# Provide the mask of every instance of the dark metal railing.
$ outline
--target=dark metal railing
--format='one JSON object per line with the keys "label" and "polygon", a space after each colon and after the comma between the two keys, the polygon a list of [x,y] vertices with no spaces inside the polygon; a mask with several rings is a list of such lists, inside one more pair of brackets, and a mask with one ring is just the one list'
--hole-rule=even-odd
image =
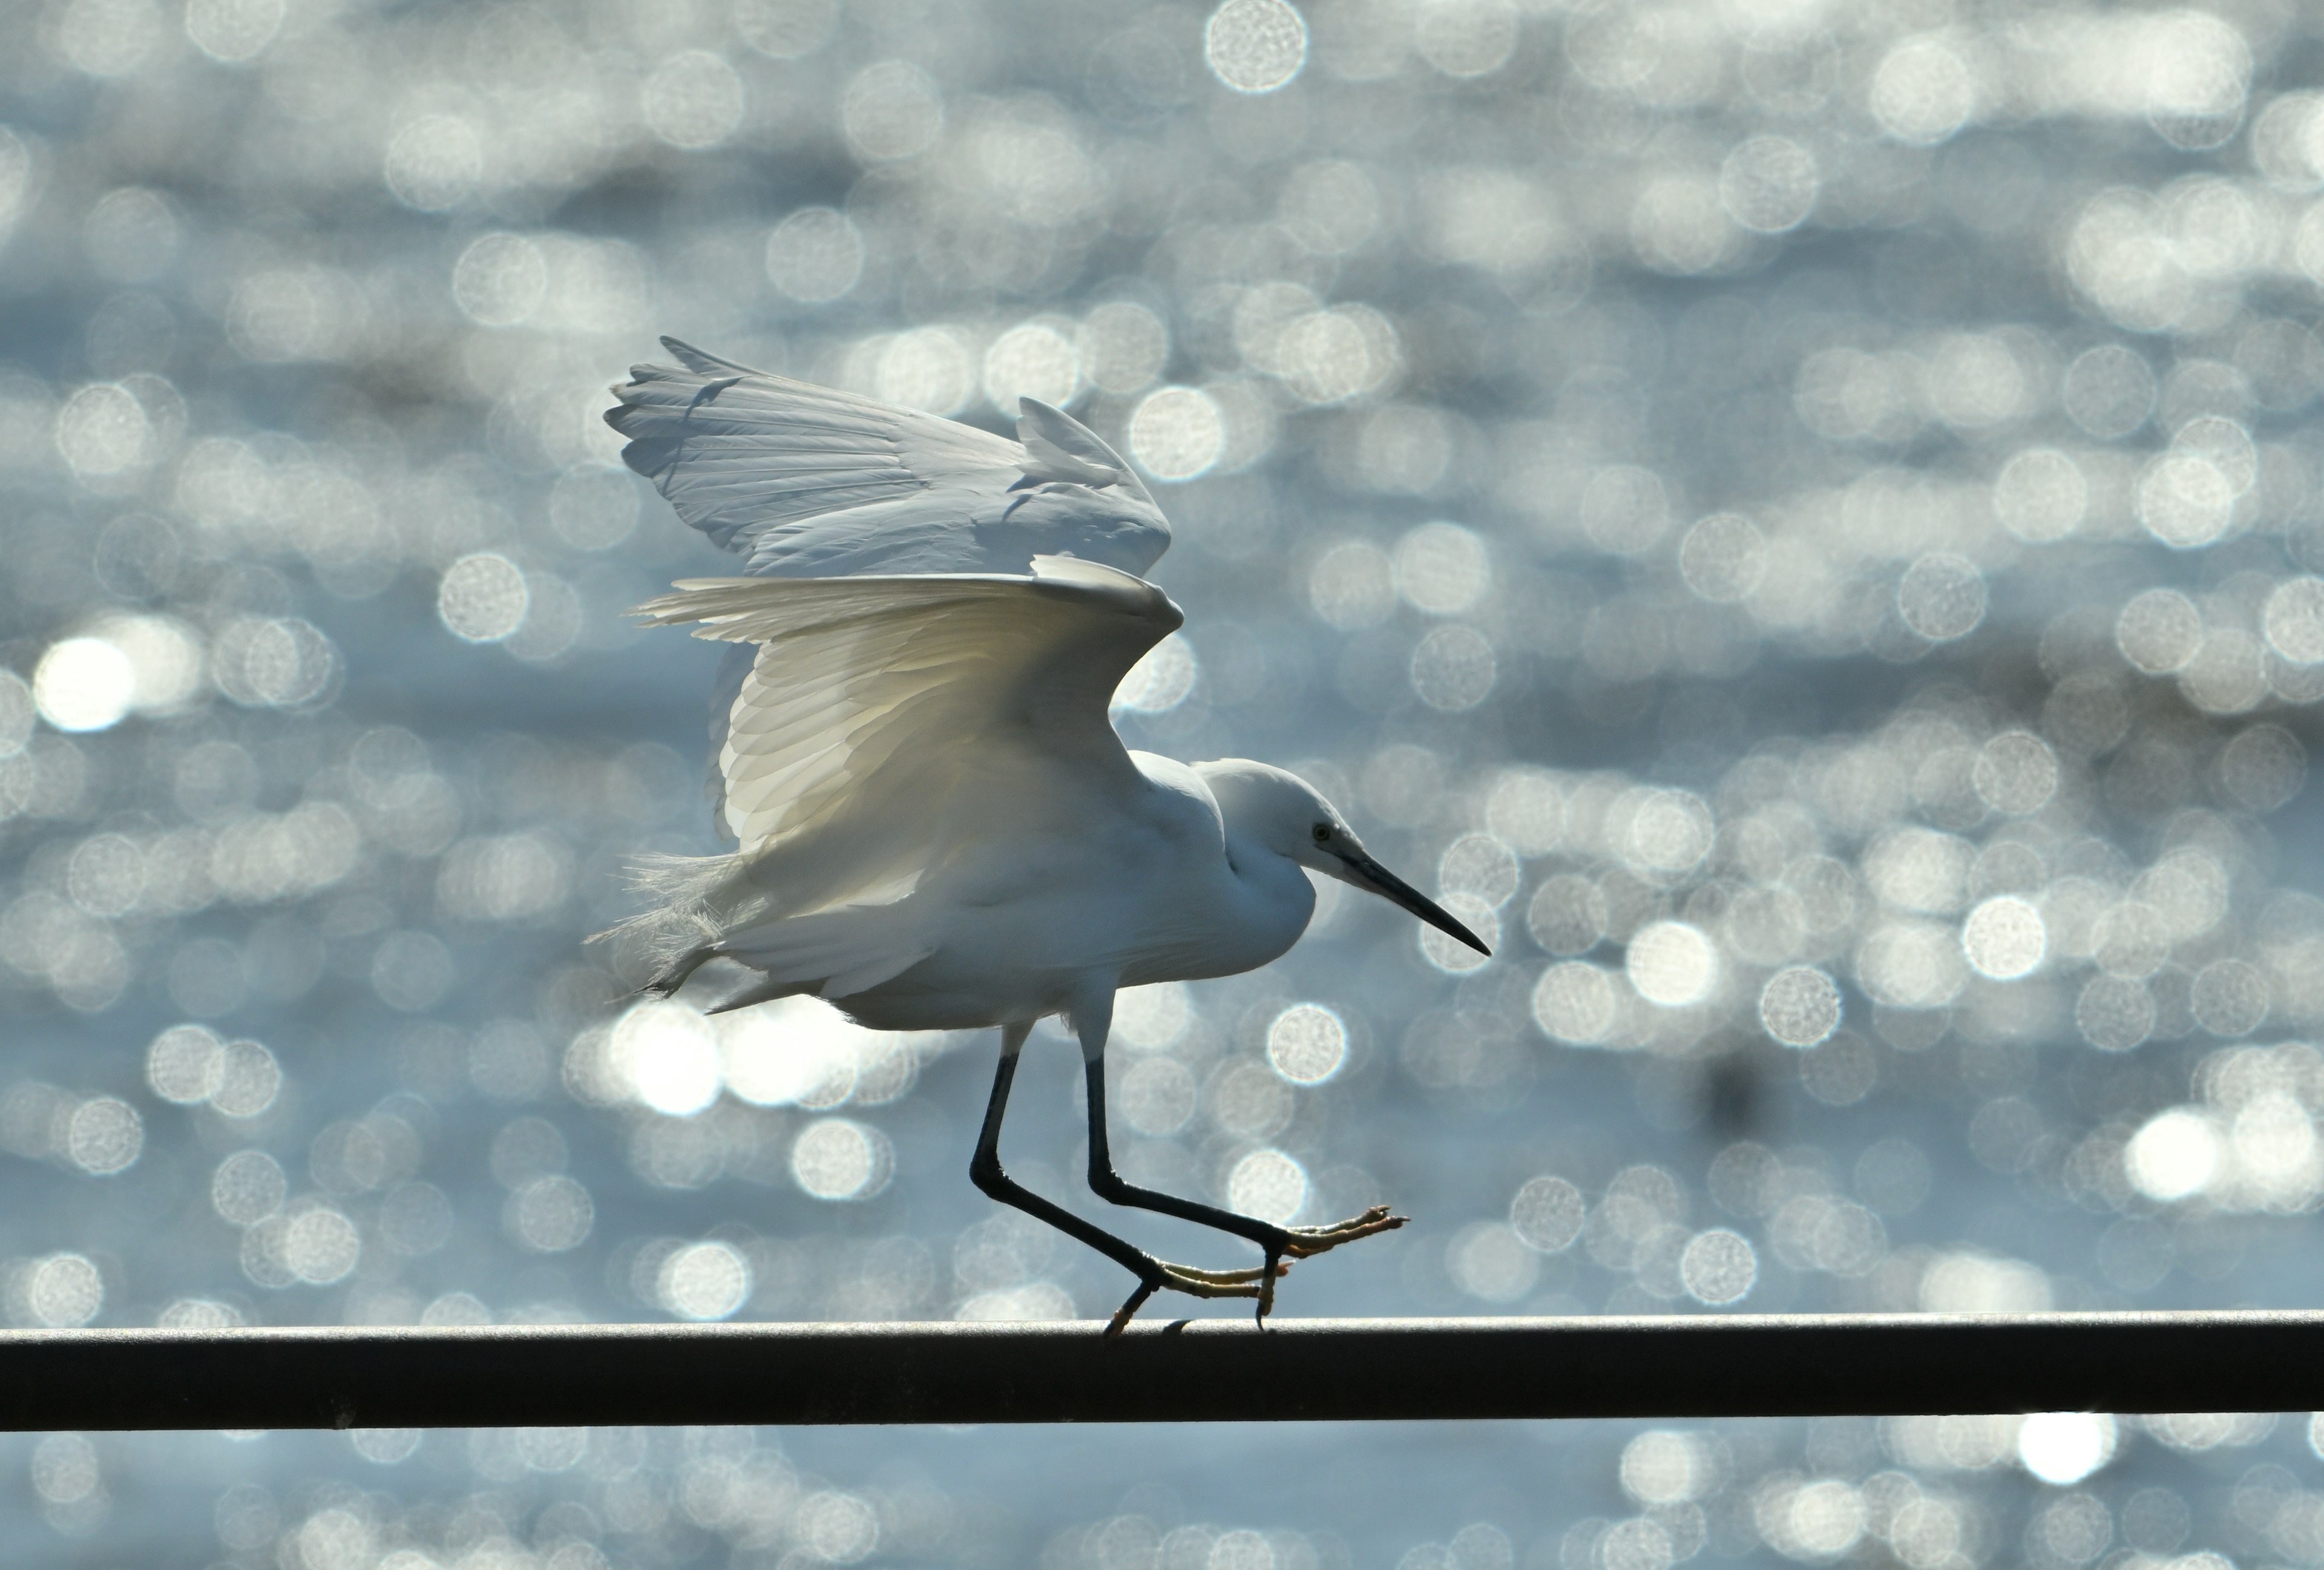
{"label": "dark metal railing", "polygon": [[725,1325],[12,1332],[0,1334],[0,1427],[16,1430],[717,1424],[1031,1423],[1720,1417],[2089,1410],[2137,1412],[2307,1409],[2324,1407],[2324,1313],[2236,1311],[2000,1316],[1803,1316],[1276,1321],[1263,1333],[1243,1319],[1139,1325],[1110,1340],[1096,1324]]}

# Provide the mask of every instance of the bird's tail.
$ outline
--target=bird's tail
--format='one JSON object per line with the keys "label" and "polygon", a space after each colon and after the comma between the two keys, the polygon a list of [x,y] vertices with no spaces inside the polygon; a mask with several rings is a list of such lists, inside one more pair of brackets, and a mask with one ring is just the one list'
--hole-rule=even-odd
{"label": "bird's tail", "polygon": [[760,973],[761,980],[721,1007],[729,1008],[803,992],[837,999],[886,982],[935,951],[908,898],[917,878],[900,880],[853,902],[795,915],[779,914],[775,897],[752,882],[742,854],[694,857],[658,854],[633,858],[625,868],[631,886],[654,901],[650,909],[593,936],[592,941],[612,941],[638,960],[651,978],[641,990],[668,996],[714,955],[727,957]]}
{"label": "bird's tail", "polygon": [[646,963],[653,978],[643,990],[673,992],[715,944],[735,913],[728,908],[743,858],[737,853],[699,857],[652,852],[632,858],[624,866],[625,880],[632,890],[652,898],[650,908],[590,936],[588,942],[610,942]]}

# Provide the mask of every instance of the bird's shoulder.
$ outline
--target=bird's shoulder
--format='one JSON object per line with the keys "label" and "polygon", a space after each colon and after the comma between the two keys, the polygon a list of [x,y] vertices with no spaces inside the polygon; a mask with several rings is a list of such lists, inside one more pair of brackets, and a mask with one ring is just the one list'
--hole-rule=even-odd
{"label": "bird's shoulder", "polygon": [[1128,754],[1140,779],[1140,787],[1134,792],[1135,808],[1143,825],[1170,838],[1223,843],[1222,815],[1209,787],[1191,766],[1172,758],[1134,750]]}

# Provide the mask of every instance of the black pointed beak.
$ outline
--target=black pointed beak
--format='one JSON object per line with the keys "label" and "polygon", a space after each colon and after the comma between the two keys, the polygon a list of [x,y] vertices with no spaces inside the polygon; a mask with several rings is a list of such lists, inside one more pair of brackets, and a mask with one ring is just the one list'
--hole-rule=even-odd
{"label": "black pointed beak", "polygon": [[1372,891],[1489,958],[1492,951],[1470,930],[1430,900],[1368,855],[1342,855],[1351,882]]}

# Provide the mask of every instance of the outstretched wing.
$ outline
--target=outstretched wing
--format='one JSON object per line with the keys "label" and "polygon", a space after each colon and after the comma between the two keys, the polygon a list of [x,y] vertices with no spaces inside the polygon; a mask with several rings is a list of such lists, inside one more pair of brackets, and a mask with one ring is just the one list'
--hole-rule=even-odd
{"label": "outstretched wing", "polygon": [[751,369],[667,337],[660,340],[681,365],[637,365],[604,418],[630,440],[622,456],[632,469],[652,480],[685,521],[742,556],[752,577],[817,577],[865,574],[1027,573],[1036,555],[1069,555],[1143,576],[1167,549],[1171,533],[1157,503],[1129,466],[1094,432],[1051,405],[1024,398],[1016,442],[956,421]]}
{"label": "outstretched wing", "polygon": [[977,811],[1031,809],[1027,793],[1062,778],[1084,791],[1133,790],[1140,779],[1108,717],[1108,702],[1124,675],[1146,651],[1182,623],[1182,613],[1158,588],[1131,575],[1084,560],[1043,557],[1031,560],[1032,576],[945,575],[692,580],[640,609],[652,624],[696,623],[696,636],[761,646],[732,709],[719,764],[725,790],[723,817],[757,882],[786,916],[902,898],[953,840],[978,833]]}

